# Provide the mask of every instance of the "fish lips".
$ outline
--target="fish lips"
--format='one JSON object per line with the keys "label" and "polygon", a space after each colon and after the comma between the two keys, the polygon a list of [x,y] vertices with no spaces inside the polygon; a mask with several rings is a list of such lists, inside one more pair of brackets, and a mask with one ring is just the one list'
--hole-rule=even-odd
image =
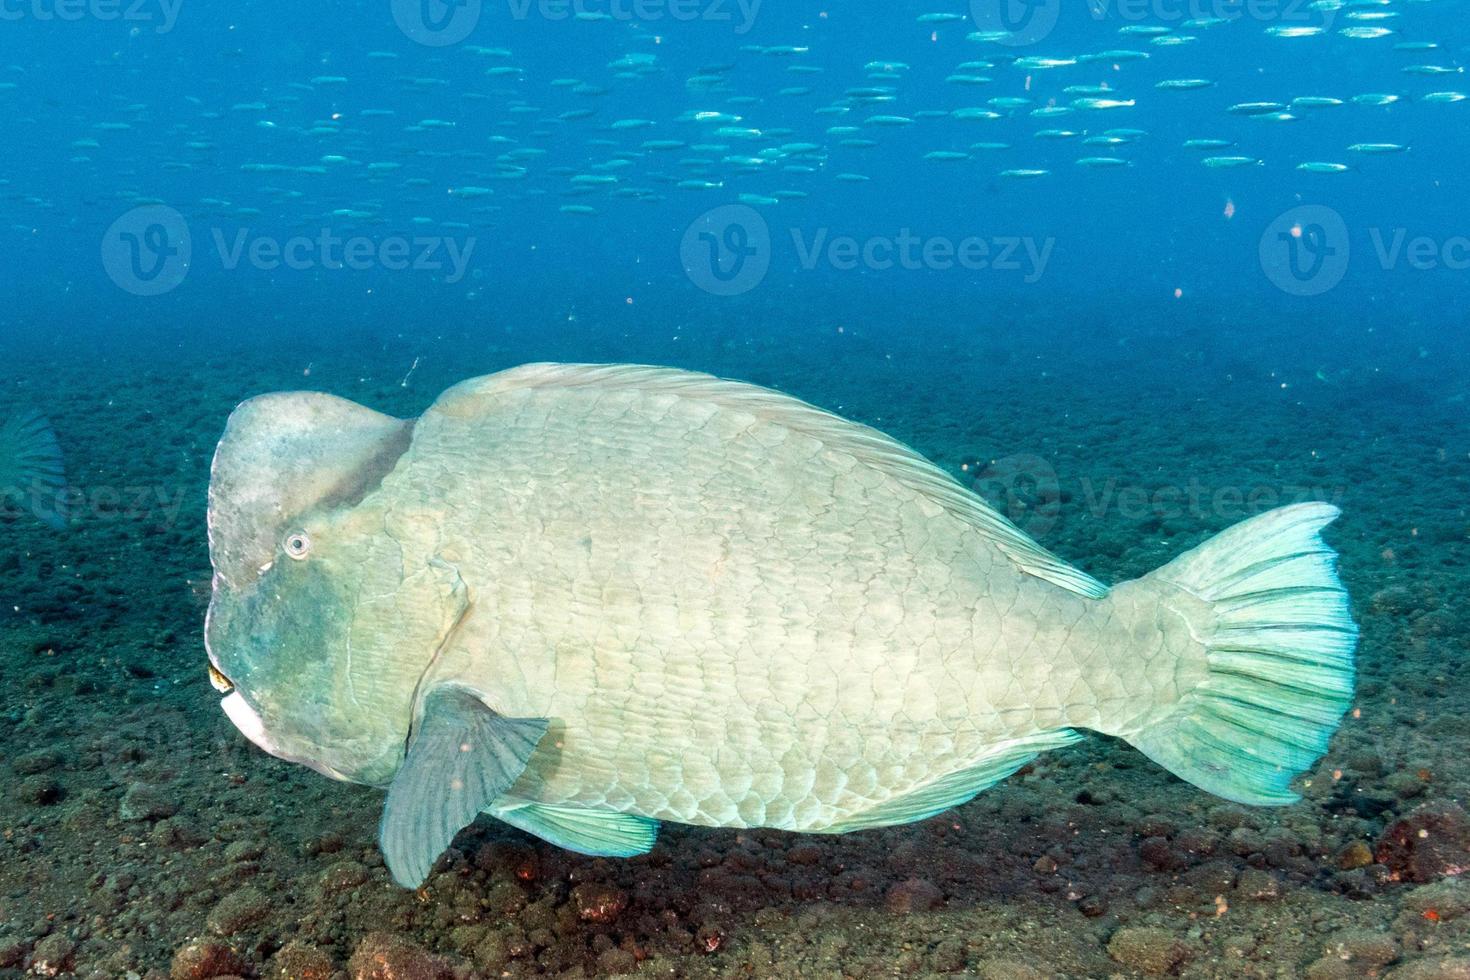
{"label": "fish lips", "polygon": [[249,702],[237,688],[221,700],[221,707],[229,719],[243,735],[259,748],[271,755],[282,760],[303,765],[331,778],[341,781],[351,781],[348,777],[315,759],[295,754],[286,750],[270,736],[259,712]]}

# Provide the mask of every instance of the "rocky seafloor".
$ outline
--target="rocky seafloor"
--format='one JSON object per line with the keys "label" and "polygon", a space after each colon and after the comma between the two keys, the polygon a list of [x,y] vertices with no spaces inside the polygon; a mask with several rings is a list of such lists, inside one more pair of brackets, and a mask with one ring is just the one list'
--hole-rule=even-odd
{"label": "rocky seafloor", "polygon": [[[687,338],[673,348],[619,334],[458,336],[427,343],[364,333],[288,344],[115,343],[87,358],[44,348],[10,357],[0,389],[0,412],[34,404],[50,415],[66,452],[74,492],[72,528],[60,534],[22,515],[0,516],[0,976],[360,978],[383,980],[522,976],[859,977],[968,974],[992,979],[1131,976],[1470,979],[1470,815],[1467,554],[1470,460],[1461,377],[1443,362],[1388,350],[1321,366],[1207,337],[1149,347],[1114,340],[1087,354],[1038,344],[1022,357],[1008,343],[890,344],[857,329],[819,329],[795,342],[761,343],[734,333]],[[228,725],[206,680],[200,627],[210,579],[202,509],[211,450],[231,406],[257,392],[308,385],[410,415],[451,382],[532,359],[665,360],[776,386],[887,430],[995,497],[1045,544],[1108,582],[1139,575],[1250,512],[1306,494],[1337,501],[1346,513],[1330,531],[1362,628],[1358,701],[1295,806],[1250,810],[1186,786],[1127,747],[1100,737],[1047,756],[969,804],[915,825],[834,837],[666,826],[653,852],[627,862],[577,857],[485,819],[463,833],[417,894],[392,885],[374,844],[381,795],[264,756]]]}

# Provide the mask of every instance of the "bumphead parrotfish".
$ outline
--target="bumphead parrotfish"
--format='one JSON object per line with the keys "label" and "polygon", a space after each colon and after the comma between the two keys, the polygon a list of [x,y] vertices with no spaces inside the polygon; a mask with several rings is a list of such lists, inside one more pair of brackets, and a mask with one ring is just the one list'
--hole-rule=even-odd
{"label": "bumphead parrotfish", "polygon": [[213,677],[230,720],[263,750],[339,779],[388,788],[379,841],[395,880],[416,887],[457,832],[483,813],[577,853],[624,857],[649,850],[660,822],[832,833],[917,821],[964,802],[1087,728],[1122,738],[1183,779],[1234,802],[1271,805],[1296,800],[1288,784],[1322,755],[1352,696],[1357,631],[1322,530],[1338,513],[1321,502],[1289,506],[1246,520],[1140,579],[1108,587],[1045,550],[945,472],[891,438],[772,390],[656,367],[533,364],[455,385],[416,420],[399,420],[323,393],[275,393],[248,400],[231,415],[213,463],[208,522],[215,583],[205,632]]}

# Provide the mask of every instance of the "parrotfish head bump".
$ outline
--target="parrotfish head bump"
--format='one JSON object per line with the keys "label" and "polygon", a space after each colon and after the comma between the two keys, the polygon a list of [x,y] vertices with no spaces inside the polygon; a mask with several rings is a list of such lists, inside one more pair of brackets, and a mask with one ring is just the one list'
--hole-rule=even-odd
{"label": "parrotfish head bump", "polygon": [[388,783],[401,762],[412,715],[415,684],[464,608],[463,588],[455,574],[391,535],[391,501],[381,487],[411,440],[412,425],[328,395],[299,393],[264,396],[245,403],[232,416],[217,451],[210,486],[209,528],[214,577],[205,635],[213,682],[226,694],[222,707],[235,725],[264,751],[340,779],[377,785]]}

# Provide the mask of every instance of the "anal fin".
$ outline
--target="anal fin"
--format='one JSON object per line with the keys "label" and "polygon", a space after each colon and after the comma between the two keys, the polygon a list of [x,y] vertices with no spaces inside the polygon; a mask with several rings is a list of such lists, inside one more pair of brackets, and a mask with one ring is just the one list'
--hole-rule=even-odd
{"label": "anal fin", "polygon": [[979,793],[1010,776],[1042,752],[1074,743],[1083,737],[1068,729],[1001,742],[974,764],[940,778],[908,793],[888,800],[822,829],[821,833],[837,833],[917,822],[969,801]]}
{"label": "anal fin", "polygon": [[521,806],[492,807],[488,812],[497,819],[567,850],[590,856],[613,857],[629,857],[645,853],[651,849],[657,837],[659,821],[646,817],[610,811],[534,803],[529,803]]}

